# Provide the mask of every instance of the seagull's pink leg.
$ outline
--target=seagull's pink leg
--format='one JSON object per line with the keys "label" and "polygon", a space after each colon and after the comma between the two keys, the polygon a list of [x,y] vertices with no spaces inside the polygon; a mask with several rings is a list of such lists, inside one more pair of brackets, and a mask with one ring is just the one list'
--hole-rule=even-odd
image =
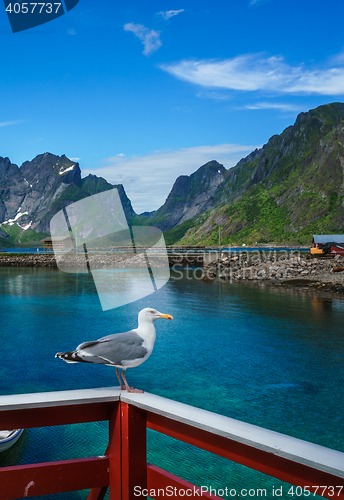
{"label": "seagull's pink leg", "polygon": [[116,368],[116,374],[118,378],[120,384],[121,390],[125,390],[125,386],[122,383],[122,381],[120,377],[119,370],[120,369]]}
{"label": "seagull's pink leg", "polygon": [[126,387],[127,392],[132,393],[142,393],[145,391],[137,389],[130,387],[129,386],[126,380],[125,375],[125,369],[123,369],[121,375],[125,384],[125,389]]}

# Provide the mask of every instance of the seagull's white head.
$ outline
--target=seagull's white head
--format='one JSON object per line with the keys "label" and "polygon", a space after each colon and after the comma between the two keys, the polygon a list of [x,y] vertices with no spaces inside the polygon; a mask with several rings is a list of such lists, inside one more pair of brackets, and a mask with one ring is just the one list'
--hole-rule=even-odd
{"label": "seagull's white head", "polygon": [[138,316],[138,320],[139,324],[150,322],[151,323],[160,318],[170,319],[174,318],[170,315],[161,313],[155,309],[151,308],[146,308],[142,310],[141,310]]}

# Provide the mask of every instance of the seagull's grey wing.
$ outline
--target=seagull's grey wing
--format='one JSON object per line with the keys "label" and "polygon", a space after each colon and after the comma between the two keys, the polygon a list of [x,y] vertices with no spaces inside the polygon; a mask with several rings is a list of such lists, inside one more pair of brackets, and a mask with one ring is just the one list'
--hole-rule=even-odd
{"label": "seagull's grey wing", "polygon": [[128,336],[131,334],[133,334],[140,339],[142,338],[137,334],[136,330],[131,330],[126,332],[113,334],[99,338],[98,341],[98,342],[103,341],[107,341],[115,339],[120,337],[124,335],[127,336]]}
{"label": "seagull's grey wing", "polygon": [[121,333],[113,334],[100,338],[97,340],[84,342],[77,346],[76,350],[78,351],[97,344],[103,342],[117,339],[124,335],[127,337],[128,335],[134,333],[141,341],[142,339],[137,334],[135,330],[131,330],[131,331]]}
{"label": "seagull's grey wing", "polygon": [[127,332],[111,335],[98,340],[99,341],[86,342],[77,347],[78,356],[89,362],[104,364],[122,365],[124,360],[125,361],[140,359],[144,358],[148,351],[142,344],[144,340],[134,331]]}

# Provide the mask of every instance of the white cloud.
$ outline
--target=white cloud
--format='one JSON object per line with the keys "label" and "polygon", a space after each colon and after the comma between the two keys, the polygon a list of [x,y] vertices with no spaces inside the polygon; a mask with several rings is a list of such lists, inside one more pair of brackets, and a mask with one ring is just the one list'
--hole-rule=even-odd
{"label": "white cloud", "polygon": [[80,158],[75,157],[73,158],[69,158],[69,160],[73,161],[78,162],[82,159]]}
{"label": "white cloud", "polygon": [[134,210],[138,213],[155,210],[163,204],[169,193],[176,178],[181,175],[189,175],[207,162],[215,159],[224,165],[227,169],[231,167],[257,147],[251,145],[221,144],[213,146],[202,146],[172,150],[154,151],[144,156],[127,158],[111,157],[104,160],[104,166],[94,169],[82,169],[82,175],[94,174],[103,177],[113,184],[123,184],[127,194],[132,202]]}
{"label": "white cloud", "polygon": [[168,19],[177,15],[180,13],[184,12],[184,9],[179,9],[181,10],[172,10],[164,12],[158,12],[157,15],[160,15],[163,19],[168,20]]}
{"label": "white cloud", "polygon": [[76,35],[76,30],[74,29],[68,29],[67,32],[68,35]]}
{"label": "white cloud", "polygon": [[31,141],[28,141],[27,144],[33,144],[41,141],[44,139],[41,137],[38,138]]}
{"label": "white cloud", "polygon": [[137,38],[143,43],[144,47],[143,54],[147,56],[158,49],[162,44],[159,37],[161,33],[154,30],[150,30],[144,26],[140,24],[130,23],[124,24],[124,30],[134,33]]}
{"label": "white cloud", "polygon": [[230,95],[226,94],[216,91],[203,91],[203,90],[199,92],[195,95],[199,98],[206,99],[212,99],[222,101],[226,101],[232,99],[232,97]]}
{"label": "white cloud", "polygon": [[264,4],[268,2],[269,1],[271,0],[251,0],[249,4],[251,7],[251,5],[255,5],[259,3],[260,4]]}
{"label": "white cloud", "polygon": [[249,1],[249,3],[250,8],[252,5],[254,9],[256,6],[257,8],[271,1],[272,0],[253,0]]}
{"label": "white cloud", "polygon": [[22,120],[13,120],[15,121],[10,121],[0,122],[0,127],[4,127],[16,124],[22,123],[24,121]]}
{"label": "white cloud", "polygon": [[344,63],[344,49],[339,52],[339,53],[334,55],[330,57],[329,62],[331,64],[336,66],[337,65],[343,65]]}
{"label": "white cloud", "polygon": [[286,94],[306,94],[337,95],[344,94],[344,67],[339,65],[327,68],[307,70],[304,65],[294,66],[289,65],[285,62],[283,57],[274,56],[265,58],[260,54],[247,54],[224,60],[185,60],[175,63],[162,65],[160,68],[181,80],[204,87],[244,91],[261,91]]}
{"label": "white cloud", "polygon": [[279,110],[285,112],[298,112],[302,111],[306,108],[304,107],[286,103],[266,102],[259,102],[252,104],[248,104],[243,107],[244,109],[257,110],[261,110],[274,109]]}

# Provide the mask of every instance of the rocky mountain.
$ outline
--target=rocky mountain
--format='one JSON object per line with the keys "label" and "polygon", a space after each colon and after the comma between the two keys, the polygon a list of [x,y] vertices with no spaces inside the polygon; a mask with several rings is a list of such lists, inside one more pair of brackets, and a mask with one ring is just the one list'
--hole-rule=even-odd
{"label": "rocky mountain", "polygon": [[219,188],[225,181],[226,170],[223,165],[214,160],[200,167],[198,170],[189,176],[185,175],[179,176],[176,180],[169,195],[163,206],[156,211],[149,214],[145,213],[135,219],[135,223],[154,225],[165,231],[174,227],[204,212],[213,206],[216,201],[216,194]]}
{"label": "rocky mountain", "polygon": [[167,236],[170,242],[178,240],[183,243],[194,244],[217,244],[219,227],[223,243],[234,244],[277,243],[290,242],[310,244],[312,233],[332,234],[344,232],[344,103],[332,103],[298,115],[295,124],[284,130],[282,134],[273,136],[263,148],[252,153],[224,174],[225,180],[218,187],[213,196],[214,204],[211,209],[168,232]]}
{"label": "rocky mountain", "polygon": [[26,162],[19,168],[7,158],[0,158],[0,241],[15,241],[22,244],[32,241],[38,241],[48,234],[50,220],[54,214],[65,206],[88,196],[114,187],[118,188],[127,218],[133,225],[153,225],[163,229],[167,244],[217,244],[219,229],[222,243],[237,245],[245,244],[282,243],[310,244],[312,233],[334,234],[344,232],[344,103],[332,103],[298,115],[294,125],[288,127],[279,135],[274,135],[262,148],[251,153],[234,167],[227,170],[215,160],[208,162],[192,174],[178,177],[164,205],[155,211],[139,215],[135,214],[122,185],[113,186],[103,179],[90,175],[82,180],[79,165],[65,156],[60,157],[47,153],[38,156],[30,162]]}
{"label": "rocky mountain", "polygon": [[298,115],[294,125],[288,127],[279,135],[274,135],[261,149],[257,149],[238,162],[236,166],[228,170],[215,161],[208,162],[191,175],[178,177],[164,205],[155,212],[133,218],[136,224],[147,224],[157,226],[164,230],[167,243],[198,244],[217,244],[219,227],[223,243],[233,244],[280,243],[289,242],[310,244],[312,233],[341,233],[344,229],[344,103],[332,103]]}
{"label": "rocky mountain", "polygon": [[0,220],[1,230],[0,235],[1,241],[0,245],[14,243],[23,244],[30,241],[37,242],[50,233],[49,227],[50,221],[54,214],[66,206],[88,196],[117,187],[119,192],[126,216],[128,220],[135,214],[122,185],[113,186],[102,178],[93,175],[89,175],[82,179],[79,164],[69,159],[64,154],[60,157],[49,153],[44,153],[36,157],[31,161],[24,162],[20,168],[8,159],[0,157]]}

